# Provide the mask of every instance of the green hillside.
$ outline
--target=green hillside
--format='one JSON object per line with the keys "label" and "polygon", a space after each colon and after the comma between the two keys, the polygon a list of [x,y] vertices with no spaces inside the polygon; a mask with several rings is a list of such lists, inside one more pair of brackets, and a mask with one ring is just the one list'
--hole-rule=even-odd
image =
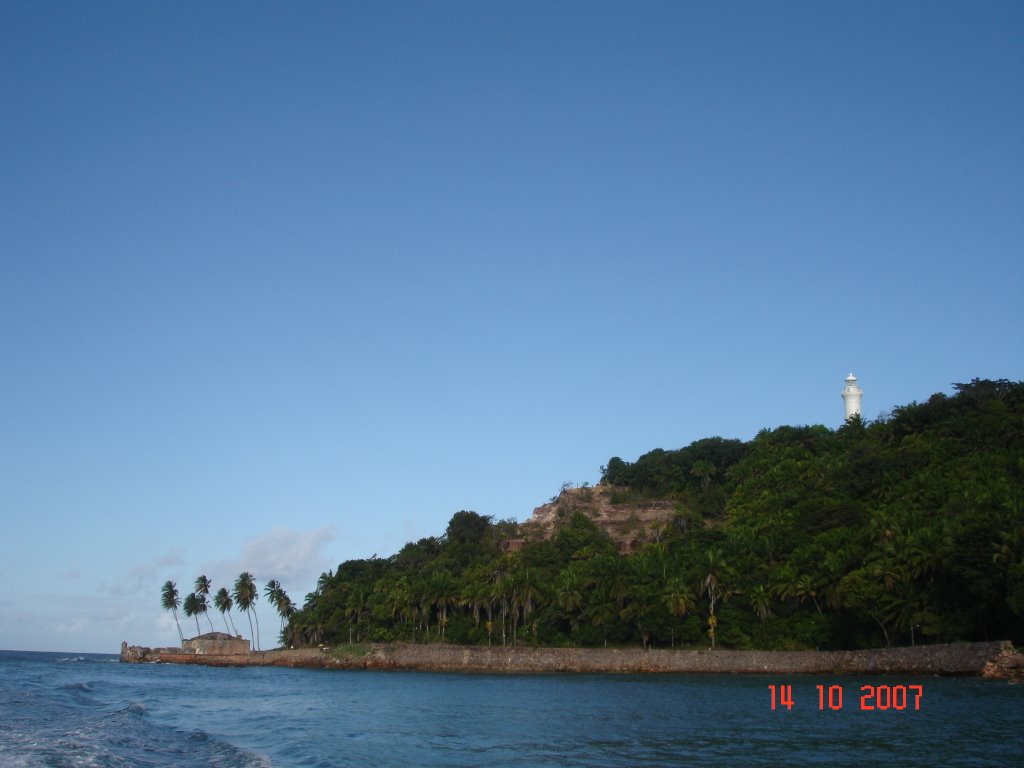
{"label": "green hillside", "polygon": [[412,542],[390,558],[350,561],[323,575],[282,634],[291,645],[394,640],[486,644],[716,646],[739,648],[854,648],[961,640],[1024,639],[1024,382],[978,380],[955,386],[955,393],[896,408],[890,416],[869,423],[856,418],[835,431],[819,425],[764,430],[749,442],[709,437],[677,450],[654,450],[631,463],[614,456],[602,470],[602,490],[620,502],[670,500],[678,511],[646,546],[625,556],[585,513],[569,514],[549,538],[532,537],[527,527],[466,511],[455,514],[443,536]]}

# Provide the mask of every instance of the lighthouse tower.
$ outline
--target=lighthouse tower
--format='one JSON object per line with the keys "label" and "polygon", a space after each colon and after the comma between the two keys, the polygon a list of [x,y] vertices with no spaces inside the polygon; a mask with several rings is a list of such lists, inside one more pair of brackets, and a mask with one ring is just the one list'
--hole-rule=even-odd
{"label": "lighthouse tower", "polygon": [[861,398],[864,391],[857,386],[857,378],[851,373],[845,378],[845,386],[842,391],[842,397],[844,401],[845,411],[845,420],[849,420],[854,415],[860,415],[861,411]]}

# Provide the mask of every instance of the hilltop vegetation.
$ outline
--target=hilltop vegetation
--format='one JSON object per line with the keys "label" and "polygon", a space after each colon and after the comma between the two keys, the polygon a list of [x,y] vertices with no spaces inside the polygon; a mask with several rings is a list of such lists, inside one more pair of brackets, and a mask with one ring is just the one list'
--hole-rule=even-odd
{"label": "hilltop vegetation", "polygon": [[637,551],[622,555],[608,536],[583,512],[568,513],[548,538],[531,537],[528,527],[462,510],[453,516],[443,536],[410,543],[391,558],[349,561],[324,574],[282,632],[284,642],[295,645],[393,640],[485,644],[720,646],[739,648],[854,648],[960,640],[1024,639],[1024,382],[978,380],[955,386],[955,394],[906,405],[871,423],[856,417],[835,431],[819,425],[764,430],[749,442],[710,437],[678,450],[655,450],[630,463],[615,456],[602,468],[601,491],[621,502],[671,501],[676,512]]}

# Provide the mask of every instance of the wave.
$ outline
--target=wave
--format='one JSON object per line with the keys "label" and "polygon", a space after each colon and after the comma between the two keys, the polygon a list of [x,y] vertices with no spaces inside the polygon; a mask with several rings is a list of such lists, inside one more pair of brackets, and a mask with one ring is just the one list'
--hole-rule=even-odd
{"label": "wave", "polygon": [[141,702],[129,701],[122,707],[120,711],[131,714],[142,714],[146,712],[146,706]]}
{"label": "wave", "polygon": [[126,699],[111,711],[104,712],[83,708],[62,711],[55,707],[53,715],[60,711],[60,717],[32,717],[0,729],[0,766],[11,766],[68,768],[85,765],[100,768],[119,768],[123,766],[144,765],[154,768],[170,768],[182,765],[225,768],[273,768],[266,758],[235,747],[203,731],[184,731],[154,723],[148,718],[145,703]]}
{"label": "wave", "polygon": [[99,701],[97,695],[104,686],[100,681],[77,681],[58,686],[54,689],[54,693],[66,703],[75,706],[95,706]]}

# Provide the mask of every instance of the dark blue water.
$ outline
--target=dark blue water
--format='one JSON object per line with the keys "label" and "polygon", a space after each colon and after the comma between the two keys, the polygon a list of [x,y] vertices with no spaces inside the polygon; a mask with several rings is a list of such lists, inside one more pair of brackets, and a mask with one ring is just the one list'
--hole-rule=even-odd
{"label": "dark blue water", "polygon": [[[1024,686],[972,679],[916,678],[890,679],[736,676],[500,676],[294,670],[271,668],[222,669],[171,665],[122,665],[110,656],[0,652],[0,766],[518,766],[832,765],[847,766],[967,765],[972,766],[1024,765]],[[919,710],[912,691],[904,710],[860,711],[860,684],[923,685]],[[818,710],[818,685],[839,684],[843,690],[842,710]],[[772,709],[768,684],[792,684],[794,707]]]}

